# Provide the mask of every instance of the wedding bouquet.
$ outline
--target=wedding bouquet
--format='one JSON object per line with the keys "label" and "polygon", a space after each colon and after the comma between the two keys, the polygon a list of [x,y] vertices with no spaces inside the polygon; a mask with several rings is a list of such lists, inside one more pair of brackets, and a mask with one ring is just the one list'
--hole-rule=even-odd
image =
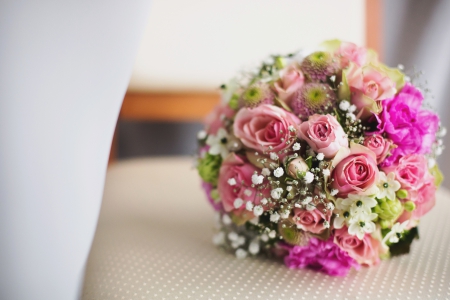
{"label": "wedding bouquet", "polygon": [[207,118],[205,129],[198,133],[199,148],[197,167],[207,196],[218,217],[218,232],[213,238],[214,243],[234,252],[238,258],[260,254],[283,258],[289,268],[311,268],[332,275],[344,276],[352,268],[375,265],[383,258],[407,253],[413,240],[418,237],[419,219],[434,207],[436,190],[443,179],[435,160],[443,149],[441,137],[446,134],[436,113],[424,107],[424,92],[415,84],[416,73],[408,77],[402,73],[403,67],[391,68],[379,62],[375,52],[348,42],[334,40],[323,43],[315,52],[271,56],[256,69],[240,74],[237,78],[222,86],[222,101]]}

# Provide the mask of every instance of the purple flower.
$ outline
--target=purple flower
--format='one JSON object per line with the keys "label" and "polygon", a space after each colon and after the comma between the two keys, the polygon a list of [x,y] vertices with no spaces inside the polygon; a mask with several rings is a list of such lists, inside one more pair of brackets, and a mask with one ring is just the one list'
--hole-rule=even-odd
{"label": "purple flower", "polygon": [[291,269],[300,268],[308,268],[325,273],[332,276],[345,276],[353,266],[356,270],[360,268],[359,264],[337,245],[333,241],[333,236],[327,242],[316,238],[311,238],[307,246],[293,246],[286,244],[281,245],[288,253],[284,258],[285,265]]}
{"label": "purple flower", "polygon": [[221,211],[223,207],[222,208],[222,203],[220,202],[215,201],[211,195],[211,193],[213,189],[213,185],[209,183],[202,181],[202,187],[204,190],[208,200],[212,207],[217,211]]}
{"label": "purple flower", "polygon": [[389,166],[396,162],[403,156],[409,154],[420,154],[429,153],[432,145],[435,139],[435,135],[439,125],[439,117],[434,113],[430,111],[422,109],[423,96],[419,90],[408,82],[397,95],[390,99],[382,101],[383,110],[377,119],[379,119],[378,129],[380,134],[384,133],[389,138],[398,146],[391,151],[391,156],[387,157],[381,166]]}

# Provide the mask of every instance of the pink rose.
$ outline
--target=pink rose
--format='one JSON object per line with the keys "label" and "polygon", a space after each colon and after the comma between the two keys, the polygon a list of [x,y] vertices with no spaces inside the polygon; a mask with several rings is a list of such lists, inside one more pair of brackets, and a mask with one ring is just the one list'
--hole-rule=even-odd
{"label": "pink rose", "polygon": [[305,231],[314,233],[319,234],[325,230],[324,221],[330,222],[332,211],[328,209],[326,214],[323,213],[324,206],[322,204],[317,206],[317,208],[309,211],[304,209],[296,208],[294,210],[294,217],[293,219],[296,224],[298,228],[300,228]]}
{"label": "pink rose", "polygon": [[302,72],[295,66],[291,66],[281,71],[281,76],[279,80],[274,83],[274,88],[277,93],[279,98],[288,105],[289,105],[293,95],[301,88],[304,82],[304,76]]}
{"label": "pink rose", "polygon": [[376,239],[375,239],[368,234],[367,233],[361,241],[357,236],[349,235],[347,226],[342,228],[335,230],[334,241],[341,249],[347,252],[349,256],[356,260],[359,264],[369,265],[369,266],[378,264],[380,260],[379,256],[382,250],[381,243]]}
{"label": "pink rose", "polygon": [[350,97],[352,102],[361,112],[361,117],[364,118],[370,117],[372,113],[380,113],[382,109],[380,101],[391,98],[396,92],[396,83],[380,68],[370,65],[360,67],[354,63],[350,63],[349,67],[343,71],[343,79],[344,85],[340,87],[340,95],[341,99]]}
{"label": "pink rose", "polygon": [[367,148],[358,144],[352,144],[350,150],[340,151],[333,161],[333,166],[335,166],[331,174],[332,181],[330,187],[339,191],[337,195],[339,197],[345,198],[349,193],[358,194],[372,194],[376,192],[376,183],[378,180],[378,169],[375,154]]}
{"label": "pink rose", "polygon": [[405,189],[408,193],[407,199],[413,201],[416,206],[415,210],[411,214],[405,213],[413,219],[418,219],[427,213],[435,204],[435,199],[436,187],[434,183],[434,177],[430,174],[426,157],[422,155],[413,154],[401,157],[397,165],[393,165],[389,167],[384,168],[383,171],[388,172],[394,172],[396,178],[395,179],[400,182],[402,189]]}
{"label": "pink rose", "polygon": [[320,115],[316,114],[311,116],[310,116],[308,121],[301,124],[299,128],[298,137],[306,141],[311,148],[316,152],[324,153],[325,158],[329,159],[333,158],[342,147],[348,148],[348,139],[343,129],[334,116],[328,115]]}
{"label": "pink rose", "polygon": [[343,69],[347,67],[351,61],[352,62],[354,63],[358,66],[362,66],[366,63],[367,57],[367,49],[363,47],[358,47],[356,44],[348,42],[341,42],[341,43],[336,53],[337,56],[340,57],[341,68]]}
{"label": "pink rose", "polygon": [[231,119],[235,115],[235,111],[232,109],[226,104],[219,104],[214,107],[213,111],[209,114],[207,116],[204,121],[206,128],[205,128],[208,134],[212,134],[215,135],[219,129],[219,128],[224,127],[224,123],[225,119]]}
{"label": "pink rose", "polygon": [[375,153],[377,160],[377,164],[380,164],[386,157],[389,153],[390,150],[393,145],[392,141],[390,139],[386,139],[382,137],[382,136],[378,134],[373,134],[375,135],[366,136],[364,140],[364,145]]}
{"label": "pink rose", "polygon": [[295,132],[289,131],[290,125],[296,130],[301,122],[295,115],[273,105],[263,104],[253,109],[243,108],[236,114],[234,125],[234,135],[239,138],[246,147],[257,150],[261,153],[266,152],[276,152],[280,157],[284,157],[285,153],[280,153],[282,150],[290,148],[296,139]]}
{"label": "pink rose", "polygon": [[[259,194],[263,193],[264,197],[268,197],[268,191],[264,190],[259,191],[251,186],[252,182],[251,178],[255,171],[260,171],[255,167],[239,156],[233,153],[231,153],[222,164],[219,175],[218,188],[219,195],[225,211],[230,213],[230,211],[239,212],[245,210],[245,202],[250,201],[255,205],[260,204],[260,199],[265,198]],[[237,208],[233,205],[237,198],[243,199],[243,204]]]}
{"label": "pink rose", "polygon": [[402,189],[408,190],[408,199],[414,201],[416,200],[417,195],[418,191],[424,183],[428,182],[432,177],[428,170],[428,165],[427,160],[425,156],[416,154],[408,155],[402,157],[397,164],[392,165],[388,167],[383,168],[383,171],[387,174],[391,172],[395,173],[396,180],[400,182]]}

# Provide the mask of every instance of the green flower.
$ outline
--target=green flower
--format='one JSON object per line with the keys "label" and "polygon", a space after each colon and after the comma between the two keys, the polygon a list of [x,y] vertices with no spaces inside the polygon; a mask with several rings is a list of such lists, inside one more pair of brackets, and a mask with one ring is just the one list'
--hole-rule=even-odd
{"label": "green flower", "polygon": [[387,228],[393,225],[394,222],[396,221],[403,211],[403,207],[401,202],[398,199],[392,200],[385,198],[382,199],[377,199],[378,204],[373,208],[373,212],[378,214],[378,220],[382,228]]}
{"label": "green flower", "polygon": [[440,170],[437,164],[436,164],[429,170],[431,174],[432,174],[435,179],[435,186],[438,187],[440,186],[444,178],[443,175]]}
{"label": "green flower", "polygon": [[325,84],[317,83],[306,83],[300,90],[296,98],[292,100],[292,103],[291,103],[294,113],[303,119],[307,119],[311,115],[315,113],[324,113],[328,111],[333,106],[336,101],[336,97],[335,92],[331,89],[329,85]]}
{"label": "green flower", "polygon": [[217,185],[217,181],[219,176],[219,172],[222,161],[222,159],[220,155],[212,155],[208,153],[206,153],[205,157],[198,160],[198,164],[197,169],[201,178],[206,182],[210,183],[214,185]]}
{"label": "green flower", "polygon": [[327,76],[333,75],[337,70],[337,65],[334,60],[331,54],[327,52],[317,51],[307,56],[301,64],[301,68],[308,78],[314,81],[318,80],[321,81],[325,81]]}
{"label": "green flower", "polygon": [[266,84],[258,83],[252,85],[245,90],[242,95],[242,104],[246,107],[255,107],[261,104],[265,103],[272,104],[274,99],[274,95]]}

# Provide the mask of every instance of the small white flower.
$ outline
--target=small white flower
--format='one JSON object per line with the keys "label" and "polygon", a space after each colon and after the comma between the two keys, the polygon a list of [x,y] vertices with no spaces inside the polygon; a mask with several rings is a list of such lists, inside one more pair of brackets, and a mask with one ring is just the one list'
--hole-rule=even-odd
{"label": "small white flower", "polygon": [[271,215],[270,216],[270,220],[271,222],[276,223],[279,221],[280,217],[280,215],[276,212]]}
{"label": "small white flower", "polygon": [[252,183],[256,185],[262,184],[264,179],[264,176],[256,174],[253,174],[251,178],[252,179]]}
{"label": "small white flower", "polygon": [[326,208],[332,211],[332,209],[333,211],[335,207],[333,203],[332,202],[328,202],[326,205]]}
{"label": "small white flower", "polygon": [[357,107],[353,104],[349,106],[348,111],[351,113],[355,112],[357,108],[355,108]]}
{"label": "small white flower", "polygon": [[404,68],[405,67],[401,64],[398,64],[397,68],[398,66],[398,69],[403,70]]}
{"label": "small white flower", "polygon": [[255,206],[253,210],[253,214],[256,216],[261,216],[263,214],[264,210],[262,206],[260,205],[256,205],[258,206]]}
{"label": "small white flower", "polygon": [[428,167],[429,169],[433,168],[436,164],[436,159],[435,159],[431,157],[429,158],[428,159]]}
{"label": "small white flower", "polygon": [[228,233],[228,239],[231,241],[237,241],[239,237],[237,233],[235,232],[232,232]]}
{"label": "small white flower", "polygon": [[281,194],[283,193],[283,189],[281,188],[276,188],[271,191],[271,197],[276,200],[277,200],[281,198]]}
{"label": "small white flower", "polygon": [[396,191],[398,191],[399,190],[401,186],[399,182],[395,180],[395,174],[391,171],[386,177],[386,175],[383,171],[379,172],[379,181],[377,185],[379,189],[378,195],[376,196],[380,199],[387,198],[390,200],[395,200],[396,195],[395,197]]}
{"label": "small white flower", "polygon": [[246,208],[248,211],[252,211],[253,210],[253,206],[254,206],[252,202],[251,201],[247,201],[246,204]]}
{"label": "small white flower", "polygon": [[332,189],[330,193],[333,197],[334,196],[337,195],[339,191],[336,189]]}
{"label": "small white flower", "polygon": [[234,208],[237,209],[238,209],[243,205],[244,201],[240,198],[236,198],[234,201]]}
{"label": "small white flower", "polygon": [[264,199],[261,199],[260,203],[263,205],[265,205],[269,202],[268,201],[266,198],[262,198]]}
{"label": "small white flower", "polygon": [[205,130],[200,130],[197,134],[197,138],[200,140],[202,140],[206,138],[207,134]]}
{"label": "small white flower", "polygon": [[317,160],[322,161],[324,158],[324,154],[322,153],[318,153],[316,156]]}
{"label": "small white flower", "polygon": [[342,228],[346,224],[349,228],[349,234],[356,235],[361,239],[361,235],[365,232],[369,233],[370,230],[374,230],[374,224],[372,220],[377,217],[377,214],[372,213],[371,209],[377,205],[377,201],[373,198],[363,195],[349,194],[347,199],[338,198],[336,201],[336,210],[335,212],[336,216],[333,224],[336,229]]}
{"label": "small white flower", "polygon": [[246,241],[244,236],[238,236],[237,240],[236,241],[236,245],[237,243],[238,247],[244,245]]}
{"label": "small white flower", "polygon": [[235,178],[229,178],[227,181],[230,186],[232,186],[236,185],[237,182],[236,182]]}
{"label": "small white flower", "polygon": [[301,202],[303,205],[307,205],[308,204],[312,201],[312,197],[310,196],[308,196],[304,198]]}
{"label": "small white flower", "polygon": [[300,143],[297,142],[293,144],[292,148],[295,152],[296,151],[300,150],[301,146]]}
{"label": "small white flower", "polygon": [[259,253],[260,249],[260,247],[259,242],[255,241],[252,241],[249,246],[248,251],[250,254],[255,255]]}
{"label": "small white flower", "polygon": [[348,233],[351,235],[355,235],[361,240],[363,239],[366,233],[371,233],[375,231],[376,227],[374,222],[371,221],[378,217],[378,215],[374,213],[370,213],[359,214],[355,216],[352,216],[352,219],[350,225],[348,229]]}
{"label": "small white flower", "polygon": [[262,175],[265,176],[270,176],[271,172],[268,168],[263,168],[261,172]]}
{"label": "small white flower", "polygon": [[230,225],[232,222],[231,217],[230,219],[229,215],[225,214],[222,216],[222,220],[223,224],[228,225]]}
{"label": "small white flower", "polygon": [[253,193],[252,190],[248,189],[244,190],[244,195],[247,195],[245,196],[250,197],[252,194]]}
{"label": "small white flower", "polygon": [[306,207],[305,207],[307,211],[312,211],[316,209],[316,206],[314,204],[310,203],[306,204]]}
{"label": "small white flower", "polygon": [[289,124],[288,129],[290,132],[294,132],[295,131],[295,127],[291,125],[290,126]]}
{"label": "small white flower", "polygon": [[330,80],[333,82],[335,82],[336,77],[337,76],[333,75],[331,77],[330,75]]}
{"label": "small white flower", "polygon": [[215,135],[209,135],[206,141],[206,144],[210,146],[208,153],[212,155],[221,155],[224,160],[229,153],[227,146],[227,143],[229,138],[228,134],[224,128],[220,128],[217,132],[217,134]]}
{"label": "small white flower", "polygon": [[330,223],[328,221],[324,220],[323,224],[324,228],[329,228],[330,227]]}
{"label": "small white flower", "polygon": [[436,156],[440,156],[441,155],[443,151],[443,147],[442,146],[438,146],[435,150],[435,154]]}
{"label": "small white flower", "polygon": [[247,251],[246,251],[243,249],[240,248],[236,250],[235,254],[238,259],[243,259],[247,257]]}
{"label": "small white flower", "polygon": [[290,211],[288,210],[284,210],[286,211],[281,212],[280,217],[283,219],[287,219],[289,217],[290,213]]}
{"label": "small white flower", "polygon": [[267,234],[265,233],[261,235],[260,238],[263,242],[268,242],[269,238]]}
{"label": "small white flower", "polygon": [[342,100],[339,104],[339,108],[343,111],[347,111],[349,109],[350,105],[349,101],[345,100]]}
{"label": "small white flower", "polygon": [[274,160],[278,160],[279,158],[277,154],[273,152],[270,152],[270,159]]}
{"label": "small white flower", "polygon": [[346,115],[348,119],[352,120],[350,121],[355,121],[356,119],[356,118],[355,114],[351,113],[347,113]]}
{"label": "small white flower", "polygon": [[399,240],[399,235],[401,238],[401,234],[405,231],[407,226],[409,222],[409,220],[406,221],[400,224],[399,222],[395,223],[392,227],[390,232],[385,235],[387,236],[384,237],[382,242],[385,244],[388,240],[391,243],[397,243]]}
{"label": "small white flower", "polygon": [[309,184],[310,183],[314,180],[314,174],[308,171],[305,175],[304,178],[305,183]]}
{"label": "small white flower", "polygon": [[292,189],[292,186],[287,186],[286,189],[289,193]]}
{"label": "small white flower", "polygon": [[348,194],[348,198],[343,201],[344,202],[350,204],[350,208],[355,210],[356,212],[360,207],[361,209],[366,208],[369,210],[377,205],[377,201],[373,198],[365,195],[352,194]]}
{"label": "small white flower", "polygon": [[447,134],[447,130],[446,127],[441,127],[437,133],[437,136],[441,138],[443,137]]}
{"label": "small white flower", "polygon": [[323,169],[323,171],[322,171],[324,176],[330,176],[330,170],[328,169]]}
{"label": "small white flower", "polygon": [[276,237],[276,232],[277,231],[273,230],[269,232],[268,236],[273,239],[274,238]]}
{"label": "small white flower", "polygon": [[278,178],[282,176],[284,173],[284,171],[282,167],[278,167],[278,168],[274,170],[274,176]]}

